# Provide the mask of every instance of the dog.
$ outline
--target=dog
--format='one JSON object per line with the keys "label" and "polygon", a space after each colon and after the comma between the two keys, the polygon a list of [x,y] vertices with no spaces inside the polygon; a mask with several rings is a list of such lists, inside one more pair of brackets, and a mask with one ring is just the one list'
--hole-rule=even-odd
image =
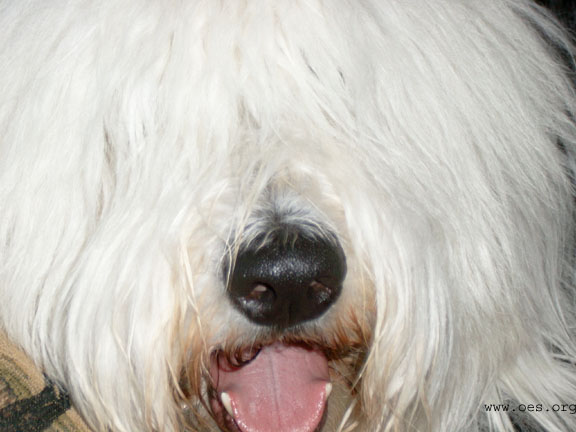
{"label": "dog", "polygon": [[573,287],[575,95],[571,71],[572,40],[545,8],[526,0],[467,1],[331,0],[107,1],[1,0],[0,17],[0,327],[70,399],[94,431],[362,432],[551,431],[576,430],[576,355]]}

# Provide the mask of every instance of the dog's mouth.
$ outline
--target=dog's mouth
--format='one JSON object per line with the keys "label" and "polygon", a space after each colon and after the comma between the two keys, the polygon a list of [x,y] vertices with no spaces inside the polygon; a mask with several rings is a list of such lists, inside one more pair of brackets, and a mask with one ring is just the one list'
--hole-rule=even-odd
{"label": "dog's mouth", "polygon": [[221,429],[231,432],[312,432],[317,430],[321,424],[332,387],[327,357],[323,351],[313,346],[277,342],[257,348],[246,348],[236,353],[236,358],[231,358],[219,350],[211,356],[210,376],[212,384],[209,394],[209,401],[213,416]]}

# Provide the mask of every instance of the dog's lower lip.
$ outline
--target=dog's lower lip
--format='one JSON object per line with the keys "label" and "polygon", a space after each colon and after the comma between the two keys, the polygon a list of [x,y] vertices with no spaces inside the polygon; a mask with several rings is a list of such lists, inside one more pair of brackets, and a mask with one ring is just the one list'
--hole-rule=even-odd
{"label": "dog's lower lip", "polygon": [[[216,419],[219,429],[223,432],[243,432],[241,428],[237,424],[222,398],[227,393],[223,393],[219,395],[216,395],[211,399],[212,407],[214,413],[219,412]],[[323,430],[323,426],[326,419],[326,411],[323,417],[314,432],[320,432]],[[326,399],[330,396],[332,389],[332,384],[328,383],[326,389]]]}

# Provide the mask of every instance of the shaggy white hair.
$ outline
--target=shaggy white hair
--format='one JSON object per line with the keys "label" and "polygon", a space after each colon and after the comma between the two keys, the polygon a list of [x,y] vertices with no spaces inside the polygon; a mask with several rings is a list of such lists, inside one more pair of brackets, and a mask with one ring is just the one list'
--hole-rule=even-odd
{"label": "shaggy white hair", "polygon": [[[230,306],[220,268],[242,236],[258,230],[259,215],[278,206],[306,230],[335,233],[345,252],[349,271],[340,300],[329,312],[303,329],[300,337],[361,343],[353,366],[333,366],[350,372],[349,387],[339,384],[344,407],[330,411],[333,430],[389,431],[513,431],[507,412],[485,412],[484,403],[576,404],[576,353],[571,286],[574,205],[568,159],[576,144],[576,96],[563,64],[572,50],[561,29],[538,7],[526,0],[186,0],[0,0],[0,324],[46,373],[69,391],[77,408],[95,430],[133,431],[158,430],[216,430],[201,402],[209,353],[224,346],[238,347],[263,339],[263,331]],[[525,414],[548,432],[576,430],[576,415],[551,410]]]}

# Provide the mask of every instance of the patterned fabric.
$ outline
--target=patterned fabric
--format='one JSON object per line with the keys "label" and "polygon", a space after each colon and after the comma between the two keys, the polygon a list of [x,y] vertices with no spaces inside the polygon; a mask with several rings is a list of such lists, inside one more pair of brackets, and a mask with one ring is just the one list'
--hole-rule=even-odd
{"label": "patterned fabric", "polygon": [[0,432],[39,432],[43,431],[58,432],[91,432],[75,410],[71,408],[70,400],[67,394],[46,380],[30,359],[21,350],[8,340],[4,333],[0,332]]}

